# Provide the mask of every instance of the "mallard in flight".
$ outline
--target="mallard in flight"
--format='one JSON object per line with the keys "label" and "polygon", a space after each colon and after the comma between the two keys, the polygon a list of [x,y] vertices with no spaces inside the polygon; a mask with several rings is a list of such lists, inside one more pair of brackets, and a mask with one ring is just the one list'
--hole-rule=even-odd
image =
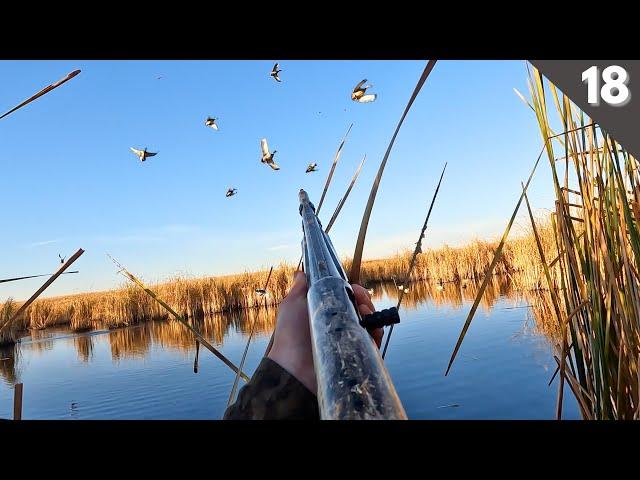
{"label": "mallard in flight", "polygon": [[218,130],[219,130],[218,126],[216,123],[217,118],[208,117],[205,122],[205,125],[217,131]]}
{"label": "mallard in flight", "polygon": [[281,82],[281,81],[278,75],[278,74],[283,70],[279,69],[279,63],[275,63],[271,72],[270,71],[270,76],[272,76],[277,82]]}
{"label": "mallard in flight", "polygon": [[309,173],[312,172],[317,171],[317,163],[310,163],[307,168],[305,173]]}
{"label": "mallard in flight", "polygon": [[279,170],[280,168],[274,161],[273,159],[277,151],[276,149],[270,154],[269,149],[267,141],[264,137],[261,141],[261,149],[262,155],[261,162],[266,164],[270,166],[274,170]]}
{"label": "mallard in flight", "polygon": [[226,193],[226,197],[230,197],[235,195],[237,193],[237,189],[235,188],[229,188]]}
{"label": "mallard in flight", "polygon": [[256,294],[258,294],[258,296],[263,297],[267,294],[267,291],[264,289],[255,289]]}
{"label": "mallard in flight", "polygon": [[361,103],[367,103],[372,102],[376,99],[377,95],[373,94],[365,95],[367,89],[373,86],[371,85],[363,85],[368,81],[365,79],[360,82],[356,86],[353,90],[351,97],[352,100]]}
{"label": "mallard in flight", "polygon": [[60,259],[60,263],[63,264],[64,264],[64,262],[66,258],[66,257],[67,256],[63,257],[59,254],[58,255]]}
{"label": "mallard in flight", "polygon": [[138,156],[141,161],[143,162],[147,159],[145,158],[151,157],[157,155],[158,152],[148,152],[146,147],[144,150],[139,150],[132,147],[130,147],[131,151]]}

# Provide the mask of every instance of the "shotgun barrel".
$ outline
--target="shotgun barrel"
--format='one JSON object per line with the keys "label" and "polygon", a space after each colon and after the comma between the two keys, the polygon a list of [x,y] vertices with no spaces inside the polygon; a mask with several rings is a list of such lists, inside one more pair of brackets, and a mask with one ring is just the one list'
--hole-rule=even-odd
{"label": "shotgun barrel", "polygon": [[307,298],[314,365],[318,388],[317,395],[321,419],[345,420],[368,419],[406,419],[406,414],[387,371],[379,351],[370,335],[364,327],[385,325],[399,322],[396,309],[391,309],[361,318],[355,300],[355,296],[329,237],[323,230],[314,208],[305,191],[301,189],[299,194],[303,231],[302,245],[304,266],[308,288]]}

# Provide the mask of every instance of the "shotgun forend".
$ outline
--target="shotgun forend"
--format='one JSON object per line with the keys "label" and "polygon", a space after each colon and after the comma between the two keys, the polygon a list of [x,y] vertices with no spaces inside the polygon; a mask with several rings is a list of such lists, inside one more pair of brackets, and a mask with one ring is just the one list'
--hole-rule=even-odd
{"label": "shotgun forend", "polygon": [[302,217],[303,235],[302,245],[304,266],[308,288],[307,297],[314,365],[318,388],[317,395],[321,418],[338,420],[359,419],[406,419],[406,415],[378,349],[364,326],[385,324],[398,321],[397,311],[378,312],[364,318],[360,317],[355,300],[355,295],[329,238],[323,229],[305,190],[300,190],[300,213]]}

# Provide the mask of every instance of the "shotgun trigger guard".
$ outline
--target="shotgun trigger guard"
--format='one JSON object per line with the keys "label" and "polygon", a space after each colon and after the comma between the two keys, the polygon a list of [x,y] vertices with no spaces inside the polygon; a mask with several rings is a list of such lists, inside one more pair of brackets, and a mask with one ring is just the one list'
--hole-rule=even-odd
{"label": "shotgun trigger guard", "polygon": [[360,321],[361,326],[367,329],[375,329],[400,323],[400,318],[396,307],[390,307],[390,308],[369,314],[363,317]]}

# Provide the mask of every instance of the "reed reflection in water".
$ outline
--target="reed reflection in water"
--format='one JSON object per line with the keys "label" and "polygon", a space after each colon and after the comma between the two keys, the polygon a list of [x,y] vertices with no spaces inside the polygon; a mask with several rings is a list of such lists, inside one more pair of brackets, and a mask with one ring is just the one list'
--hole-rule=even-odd
{"label": "reed reflection in water", "polygon": [[[49,405],[44,399],[35,398],[39,389],[44,398],[68,395],[69,391],[78,392],[73,399],[61,398],[60,402],[74,402],[73,418],[220,418],[235,375],[206,351],[200,351],[200,372],[194,376],[192,366],[195,353],[195,339],[187,329],[174,320],[158,320],[118,329],[76,333],[63,328],[34,331],[15,345],[0,352],[0,411],[0,417],[7,417],[4,406],[10,402],[10,386],[24,380],[31,394],[30,401],[37,401],[40,406],[28,418],[68,418],[60,412],[61,406]],[[450,350],[457,326],[453,319],[461,321],[477,292],[478,285],[470,280],[464,283],[431,284],[426,282],[411,283],[400,312],[403,319],[390,346],[390,370],[403,399],[418,406],[434,381],[455,385],[455,381],[442,379],[438,358],[422,359],[412,349],[425,349],[426,342],[435,342],[432,328],[451,329],[452,338],[429,347],[433,352]],[[255,334],[245,368],[251,374],[259,362],[275,324],[276,307],[264,307],[191,319],[192,324],[234,362],[239,362],[252,324]],[[544,318],[550,311],[543,295],[517,292],[508,277],[495,276],[486,292],[480,308],[492,319],[498,319],[504,310],[515,307],[513,317],[520,325],[514,335],[546,334],[552,338],[555,330]],[[398,290],[392,282],[366,285],[373,290],[372,299],[379,309],[396,303]],[[445,409],[428,412],[428,417],[418,408],[416,418],[457,418]],[[550,366],[554,360],[543,351],[534,353]],[[528,309],[533,320],[531,333],[523,319]],[[546,384],[552,372],[542,372],[544,377],[536,382]],[[552,410],[535,413],[543,418],[552,418]],[[419,372],[426,369],[434,370],[428,380]],[[483,418],[480,404],[474,411],[475,418]],[[114,382],[114,387],[99,384],[104,374],[104,383]],[[183,397],[188,405],[174,403]],[[499,352],[503,345],[494,345],[492,349]],[[554,389],[549,389],[550,398],[555,398]],[[447,359],[443,353],[440,364]],[[530,309],[520,307],[531,304]]]}

